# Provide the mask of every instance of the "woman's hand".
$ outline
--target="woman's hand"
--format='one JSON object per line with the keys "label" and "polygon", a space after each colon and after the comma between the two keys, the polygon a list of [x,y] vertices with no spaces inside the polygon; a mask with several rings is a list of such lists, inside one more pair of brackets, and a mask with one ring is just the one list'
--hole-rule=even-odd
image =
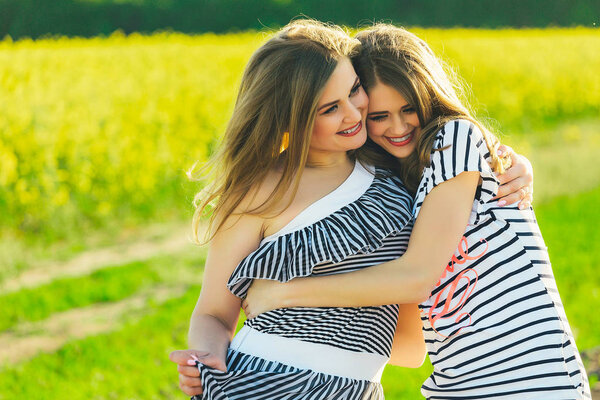
{"label": "woman's hand", "polygon": [[226,363],[224,357],[218,357],[208,352],[204,352],[195,350],[178,350],[170,353],[169,357],[171,361],[177,364],[177,368],[179,375],[179,386],[182,391],[189,396],[193,396],[202,394],[203,390],[198,367],[196,365],[196,360],[209,367],[226,372]]}
{"label": "woman's hand", "polygon": [[264,312],[283,307],[283,305],[278,294],[282,289],[284,284],[277,281],[264,279],[254,279],[248,291],[246,297],[242,302],[242,307],[247,318],[251,319]]}
{"label": "woman's hand", "polygon": [[519,201],[519,209],[529,208],[533,200],[533,169],[531,164],[527,158],[514,152],[509,146],[502,145],[498,149],[499,155],[503,157],[510,157],[512,161],[511,167],[506,170],[505,173],[497,176],[501,186],[499,187],[497,195],[494,199],[499,200],[498,205],[502,206],[514,203]]}

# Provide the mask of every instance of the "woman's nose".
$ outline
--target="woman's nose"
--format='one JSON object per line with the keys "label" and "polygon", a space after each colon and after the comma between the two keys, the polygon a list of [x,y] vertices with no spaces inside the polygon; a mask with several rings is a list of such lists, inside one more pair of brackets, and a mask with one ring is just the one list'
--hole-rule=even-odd
{"label": "woman's nose", "polygon": [[349,122],[357,122],[361,121],[362,117],[362,114],[360,108],[355,105],[351,102],[348,102],[349,106],[347,107],[346,120]]}
{"label": "woman's nose", "polygon": [[407,126],[405,119],[398,115],[396,115],[392,117],[392,123],[390,128],[393,134],[396,135],[401,136],[407,129],[406,130]]}

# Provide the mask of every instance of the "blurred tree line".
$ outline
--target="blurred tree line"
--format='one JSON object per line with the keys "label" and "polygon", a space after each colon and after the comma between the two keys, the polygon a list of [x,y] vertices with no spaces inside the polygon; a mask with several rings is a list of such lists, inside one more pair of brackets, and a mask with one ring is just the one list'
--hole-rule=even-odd
{"label": "blurred tree line", "polygon": [[600,15],[600,0],[355,0],[304,0],[300,1],[284,0],[0,0],[0,38],[9,35],[14,39],[25,37],[35,38],[46,35],[89,36],[109,34],[118,29],[126,33],[137,32],[149,33],[158,30],[173,30],[187,33],[222,32],[282,26],[298,15],[305,15],[322,20],[353,26],[359,26],[375,21],[384,21],[408,26],[461,27],[495,28],[500,27],[534,27],[583,25],[589,27],[598,26]]}

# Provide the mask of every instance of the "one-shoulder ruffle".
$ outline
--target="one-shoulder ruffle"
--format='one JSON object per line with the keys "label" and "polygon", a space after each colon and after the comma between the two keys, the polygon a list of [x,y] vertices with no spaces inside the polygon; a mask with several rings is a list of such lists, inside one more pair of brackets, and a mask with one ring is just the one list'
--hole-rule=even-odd
{"label": "one-shoulder ruffle", "polygon": [[338,263],[349,257],[360,253],[368,254],[381,247],[385,238],[399,234],[412,218],[413,199],[406,190],[401,180],[381,170],[376,170],[376,175],[368,189],[356,200],[346,205],[324,218],[307,226],[264,243],[256,250],[241,261],[232,274],[227,284],[230,291],[236,296],[244,298],[253,279],[268,279],[286,283],[293,278],[310,276],[316,265],[327,263]]}

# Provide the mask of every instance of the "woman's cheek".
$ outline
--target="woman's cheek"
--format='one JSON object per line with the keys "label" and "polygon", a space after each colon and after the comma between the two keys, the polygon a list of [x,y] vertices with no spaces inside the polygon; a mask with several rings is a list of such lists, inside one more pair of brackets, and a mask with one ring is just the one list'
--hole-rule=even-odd
{"label": "woman's cheek", "polygon": [[366,127],[367,125],[367,133],[370,139],[374,140],[375,139],[380,136],[381,136],[380,132],[381,128],[380,130],[378,127],[374,122],[367,120]]}

